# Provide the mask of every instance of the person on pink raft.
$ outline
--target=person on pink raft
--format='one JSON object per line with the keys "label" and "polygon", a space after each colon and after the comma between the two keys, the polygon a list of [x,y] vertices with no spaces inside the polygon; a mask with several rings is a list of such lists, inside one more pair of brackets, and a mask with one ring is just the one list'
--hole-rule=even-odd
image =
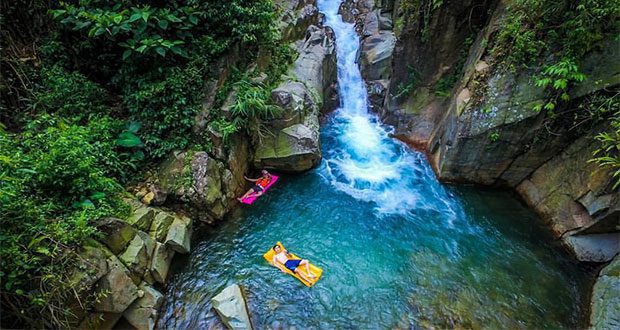
{"label": "person on pink raft", "polygon": [[263,194],[265,189],[272,179],[272,175],[266,170],[261,170],[262,177],[255,179],[251,179],[244,176],[245,179],[252,182],[255,182],[255,186],[249,190],[242,196],[236,199],[240,201],[246,198],[251,197],[258,197]]}

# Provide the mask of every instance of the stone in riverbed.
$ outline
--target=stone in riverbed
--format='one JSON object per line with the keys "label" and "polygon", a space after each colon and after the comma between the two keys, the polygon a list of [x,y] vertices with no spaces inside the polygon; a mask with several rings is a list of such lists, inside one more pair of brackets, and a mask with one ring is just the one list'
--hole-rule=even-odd
{"label": "stone in riverbed", "polygon": [[244,329],[252,329],[252,327],[248,314],[245,301],[241,289],[236,283],[223,290],[211,300],[212,306],[216,310],[222,321],[229,329],[239,330]]}
{"label": "stone in riverbed", "polygon": [[574,252],[578,260],[590,262],[607,262],[620,252],[620,233],[607,233],[603,234],[577,235],[565,237],[563,240]]}
{"label": "stone in riverbed", "polygon": [[590,321],[590,325],[591,329],[604,330],[620,329],[620,257],[616,256],[611,263],[601,270],[592,291]]}

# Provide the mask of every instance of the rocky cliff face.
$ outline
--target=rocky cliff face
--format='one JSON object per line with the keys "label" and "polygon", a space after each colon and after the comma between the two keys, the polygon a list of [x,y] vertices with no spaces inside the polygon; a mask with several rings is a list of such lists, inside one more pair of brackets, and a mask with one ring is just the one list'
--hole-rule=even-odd
{"label": "rocky cliff face", "polygon": [[[292,10],[290,16],[298,16],[291,20],[297,23],[289,29],[293,31],[306,31],[294,44],[299,55],[280,85],[271,94],[273,103],[281,109],[279,117],[269,122],[266,128],[270,133],[257,141],[253,161],[254,167],[272,169],[288,172],[299,172],[307,170],[317,165],[321,158],[319,135],[319,117],[322,111],[328,111],[336,106],[336,73],[335,41],[331,28],[320,26],[317,14],[313,19],[309,19],[308,13],[318,13],[308,8],[314,4],[299,3],[296,10]],[[290,32],[291,37],[300,35]]]}
{"label": "rocky cliff face", "polygon": [[[289,172],[305,171],[318,164],[321,158],[319,135],[319,115],[337,107],[335,41],[331,29],[321,26],[315,0],[276,1],[281,10],[282,20],[280,27],[284,42],[291,43],[298,53],[297,58],[277,88],[271,92],[272,102],[282,110],[280,116],[264,125],[270,133],[258,141],[253,141],[242,133],[237,133],[226,140],[207,124],[216,98],[216,92],[230,76],[231,68],[241,60],[240,47],[233,47],[227,56],[207,70],[204,110],[195,119],[194,132],[198,135],[207,135],[213,146],[204,150],[175,151],[149,175],[147,180],[130,189],[138,199],[127,200],[133,207],[133,214],[126,219],[102,218],[97,226],[102,235],[99,241],[90,241],[81,249],[85,268],[75,270],[75,279],[81,295],[94,294],[100,298],[91,310],[85,310],[80,301],[75,301],[75,325],[79,328],[109,329],[118,324],[139,329],[154,329],[163,297],[156,287],[165,284],[174,254],[189,253],[194,220],[206,223],[220,221],[237,203],[235,198],[246,190],[246,182],[243,177],[251,166]],[[269,57],[259,55],[257,62],[250,68],[265,68]],[[234,90],[222,107],[223,111],[237,97]]]}
{"label": "rocky cliff face", "polygon": [[[593,137],[605,128],[605,123],[588,123],[575,129],[571,123],[549,117],[533,108],[544,99],[543,90],[534,85],[533,72],[511,70],[496,63],[488,48],[507,9],[505,1],[483,1],[443,2],[440,6],[424,9],[424,0],[415,15],[404,15],[407,1],[365,1],[345,3],[363,38],[360,64],[365,75],[373,107],[385,122],[394,126],[396,136],[426,153],[440,180],[451,182],[465,182],[515,189],[541,217],[579,260],[604,262],[612,259],[620,250],[616,225],[620,220],[618,191],[611,190],[611,171],[588,162],[597,145]],[[620,85],[619,41],[609,40],[600,50],[587,55],[582,64],[582,70],[589,78],[571,91],[567,112],[573,112],[593,95],[616,93]],[[390,39],[396,35],[395,45]]]}

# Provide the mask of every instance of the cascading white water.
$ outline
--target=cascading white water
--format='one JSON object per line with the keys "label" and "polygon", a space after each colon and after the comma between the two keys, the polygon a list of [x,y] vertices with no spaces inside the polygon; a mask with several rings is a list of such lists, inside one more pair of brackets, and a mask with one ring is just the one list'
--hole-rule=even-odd
{"label": "cascading white water", "polygon": [[[404,214],[414,209],[433,209],[445,214],[450,223],[456,215],[449,201],[449,197],[441,187],[435,183],[422,187],[418,186],[423,182],[434,182],[434,175],[428,166],[419,166],[424,162],[422,154],[411,151],[403,144],[389,137],[389,131],[385,126],[381,125],[376,117],[368,112],[367,94],[357,61],[359,38],[352,24],[344,22],[338,13],[340,1],[321,0],[318,5],[325,16],[325,23],[335,31],[338,62],[338,79],[341,104],[333,120],[334,129],[339,132],[337,138],[339,147],[326,151],[324,166],[327,179],[338,189],[360,200],[376,202],[379,213],[395,213]],[[431,180],[421,180],[422,176]],[[430,204],[427,199],[435,199]],[[421,193],[427,194],[422,198]]]}

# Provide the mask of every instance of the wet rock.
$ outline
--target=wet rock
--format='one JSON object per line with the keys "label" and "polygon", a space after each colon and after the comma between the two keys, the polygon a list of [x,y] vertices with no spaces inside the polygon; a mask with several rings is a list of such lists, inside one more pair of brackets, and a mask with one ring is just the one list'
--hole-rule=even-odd
{"label": "wet rock", "polygon": [[569,245],[570,249],[574,252],[578,260],[590,262],[605,262],[609,261],[620,252],[620,233],[606,233],[604,234],[579,235],[569,236],[563,239],[564,242]]}
{"label": "wet rock", "polygon": [[377,34],[371,36],[364,39],[361,47],[360,66],[363,77],[367,80],[377,80],[386,79],[390,77],[392,57],[396,41],[396,38],[393,32],[386,31],[382,31]]}
{"label": "wet rock", "polygon": [[141,283],[139,287],[143,294],[143,296],[133,302],[123,314],[123,315],[128,322],[138,330],[144,330],[146,329],[153,330],[158,316],[158,311],[163,302],[163,295],[158,291],[146,283]]}
{"label": "wet rock", "polygon": [[379,111],[382,108],[384,100],[386,96],[387,90],[389,84],[389,80],[385,79],[383,80],[366,81],[368,82],[366,84],[368,92],[368,96],[371,109],[375,111]]}
{"label": "wet rock", "polygon": [[116,218],[109,217],[101,219],[96,222],[96,228],[106,237],[102,241],[114,254],[118,254],[125,250],[127,246],[134,238],[137,232],[137,230],[124,221]]}
{"label": "wet rock", "polygon": [[618,294],[620,291],[620,257],[616,256],[611,263],[601,270],[596,281],[592,291],[591,302],[590,327],[593,329],[601,329],[610,330],[620,328],[620,295]]}
{"label": "wet rock", "polygon": [[267,139],[260,145],[256,151],[255,160],[255,167],[260,168],[274,169],[293,172],[301,172],[310,169],[318,164],[321,158],[318,129],[300,124],[297,124],[277,132],[273,138]]}
{"label": "wet rock", "polygon": [[148,268],[155,246],[155,241],[147,234],[141,231],[139,231],[123,253],[118,256],[118,257],[131,272],[131,276],[134,281],[134,283],[139,284],[145,272]]}
{"label": "wet rock", "polygon": [[155,210],[151,208],[143,206],[133,211],[133,212],[126,220],[126,222],[138,229],[144,231],[148,231],[150,228],[153,220],[155,216]]}
{"label": "wet rock", "polygon": [[153,280],[163,284],[165,284],[170,266],[174,255],[174,251],[171,251],[166,245],[156,242],[156,244],[149,268]]}
{"label": "wet rock", "polygon": [[138,296],[138,287],[134,284],[129,271],[118,258],[112,256],[107,260],[109,271],[97,284],[97,290],[106,294],[94,305],[94,312],[115,313],[122,313]]}
{"label": "wet rock", "polygon": [[252,329],[252,327],[248,314],[245,301],[241,289],[236,283],[223,290],[211,300],[212,306],[216,310],[222,321],[229,329]]}
{"label": "wet rock", "polygon": [[190,252],[190,247],[192,224],[192,219],[185,217],[176,217],[170,226],[165,240],[165,245],[169,247],[176,252],[184,254]]}

